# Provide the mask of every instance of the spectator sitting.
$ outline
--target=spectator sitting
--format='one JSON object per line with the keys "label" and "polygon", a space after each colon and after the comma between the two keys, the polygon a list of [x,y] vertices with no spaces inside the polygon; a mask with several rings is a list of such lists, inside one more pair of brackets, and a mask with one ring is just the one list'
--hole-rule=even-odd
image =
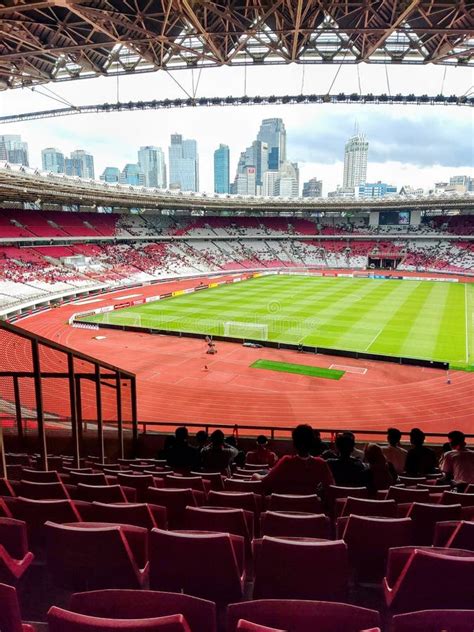
{"label": "spectator sitting", "polygon": [[201,430],[196,433],[195,441],[196,445],[195,446],[199,453],[201,453],[204,448],[208,445],[209,441],[209,437],[207,432],[203,430]]}
{"label": "spectator sitting", "polygon": [[239,450],[236,437],[233,435],[225,439],[225,443],[230,449],[233,455],[232,464],[242,467],[245,465],[245,453],[243,450]]}
{"label": "spectator sitting", "polygon": [[339,456],[336,458],[331,458],[327,461],[332,471],[336,485],[354,487],[363,486],[367,486],[368,482],[368,474],[367,469],[360,459],[352,456],[355,443],[354,434],[345,432],[338,435],[336,439],[336,446]]}
{"label": "spectator sitting", "polygon": [[376,444],[370,443],[366,446],[365,453],[365,460],[368,465],[369,481],[369,490],[373,493],[379,490],[386,490],[396,482],[397,478],[396,472],[394,468],[386,459],[381,448]]}
{"label": "spectator sitting", "polygon": [[362,462],[364,459],[364,452],[356,448],[355,439],[355,434],[349,431],[342,433],[349,436],[353,438],[354,444],[354,446],[351,455],[353,458],[360,459]]}
{"label": "spectator sitting", "polygon": [[435,472],[437,468],[437,462],[435,452],[431,449],[423,445],[425,440],[425,433],[418,428],[413,428],[410,433],[410,441],[412,445],[412,449],[408,450],[405,469],[406,473],[411,476],[423,476]]}
{"label": "spectator sitting", "polygon": [[321,456],[329,449],[329,445],[322,441],[320,431],[316,429],[313,434],[314,434],[314,439],[313,444],[311,450],[311,456]]}
{"label": "spectator sitting", "polygon": [[174,470],[190,470],[198,465],[199,457],[198,450],[188,443],[188,431],[186,427],[182,426],[177,428],[175,432],[175,439],[173,444],[167,451],[166,456],[167,462]]}
{"label": "spectator sitting", "polygon": [[448,436],[452,450],[446,453],[442,466],[442,470],[447,481],[453,480],[457,485],[463,489],[468,484],[474,484],[474,453],[466,447],[464,432],[458,431],[451,431]]}
{"label": "spectator sitting", "polygon": [[230,464],[234,458],[234,454],[230,446],[226,445],[224,434],[221,430],[215,430],[210,437],[210,444],[203,448],[201,452],[201,462],[203,470],[209,472],[220,472],[230,475]]}
{"label": "spectator sitting", "polygon": [[310,452],[313,442],[313,431],[310,425],[299,425],[293,431],[292,435],[294,448],[297,454],[283,456],[270,471],[267,475],[263,476],[256,474],[252,475],[255,480],[261,480],[264,493],[313,494],[320,490],[324,492],[334,481],[331,471],[325,461],[318,457],[311,457]]}
{"label": "spectator sitting", "polygon": [[405,467],[407,455],[407,451],[400,446],[400,442],[402,435],[399,429],[395,428],[388,428],[387,434],[388,446],[382,448],[382,451],[387,461],[391,464],[398,475],[405,471]]}
{"label": "spectator sitting", "polygon": [[246,463],[254,465],[267,465],[271,467],[274,465],[277,460],[277,455],[268,448],[268,438],[264,435],[258,435],[256,442],[256,450],[248,452],[246,456]]}

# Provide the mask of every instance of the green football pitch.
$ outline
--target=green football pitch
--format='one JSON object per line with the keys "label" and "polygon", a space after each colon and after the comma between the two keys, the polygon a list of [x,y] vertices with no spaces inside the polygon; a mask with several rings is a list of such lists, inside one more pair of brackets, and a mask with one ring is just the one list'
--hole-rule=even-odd
{"label": "green football pitch", "polygon": [[228,284],[213,288],[80,319],[86,321],[193,333],[272,341],[447,362],[453,367],[466,368],[474,366],[474,284],[439,282],[319,277],[288,275],[269,275],[238,283]]}

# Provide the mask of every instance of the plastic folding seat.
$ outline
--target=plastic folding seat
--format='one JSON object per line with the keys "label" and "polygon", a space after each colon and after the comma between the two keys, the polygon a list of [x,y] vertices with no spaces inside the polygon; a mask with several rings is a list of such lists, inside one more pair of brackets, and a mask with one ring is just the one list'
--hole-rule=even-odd
{"label": "plastic folding seat", "polygon": [[139,473],[141,473],[148,469],[149,469],[150,465],[149,464],[139,463],[135,464],[131,463],[133,464],[129,464],[129,468],[133,471]]}
{"label": "plastic folding seat", "polygon": [[107,485],[107,480],[105,474],[100,472],[92,473],[77,472],[71,471],[69,474],[69,482],[74,485],[82,484],[99,486],[103,486]]}
{"label": "plastic folding seat", "polygon": [[254,514],[251,512],[235,508],[190,507],[186,507],[184,518],[184,528],[190,530],[211,531],[222,533],[229,533],[241,536],[249,543],[253,537],[254,529]]}
{"label": "plastic folding seat", "polygon": [[5,478],[0,478],[0,496],[5,496],[12,497],[16,496],[16,495],[11,484],[9,480]]}
{"label": "plastic folding seat", "polygon": [[334,513],[335,512],[336,502],[339,499],[347,499],[349,496],[355,498],[368,498],[368,489],[365,487],[346,487],[342,486],[330,485],[327,492],[327,499],[331,512]]}
{"label": "plastic folding seat", "polygon": [[93,502],[88,515],[88,520],[95,522],[102,522],[116,524],[128,524],[150,529],[158,527],[158,528],[167,529],[167,513],[166,508],[161,506],[143,503],[111,504]]}
{"label": "plastic folding seat", "polygon": [[117,476],[118,483],[123,486],[127,486],[136,489],[137,502],[144,502],[146,498],[147,490],[150,487],[156,487],[154,476],[150,474],[130,474],[118,473]]}
{"label": "plastic folding seat", "polygon": [[42,546],[44,538],[44,525],[48,520],[59,524],[80,521],[81,517],[74,503],[70,500],[36,500],[19,497],[15,506],[15,516],[27,524],[29,537],[32,543],[36,546]]}
{"label": "plastic folding seat", "polygon": [[467,609],[472,607],[474,592],[474,557],[452,555],[450,550],[438,551],[415,548],[411,554],[394,584],[390,583],[387,576],[384,581],[384,589],[386,604],[393,612],[408,612],[419,610],[436,608],[445,609]]}
{"label": "plastic folding seat", "polygon": [[238,472],[233,472],[232,477],[233,478],[229,480],[244,480],[251,481],[253,476],[251,473],[243,474],[242,474]]}
{"label": "plastic folding seat", "polygon": [[262,497],[252,492],[236,492],[224,491],[220,492],[210,490],[208,497],[208,504],[211,506],[230,507],[239,508],[254,512],[256,514],[260,513],[262,505]]}
{"label": "plastic folding seat", "polygon": [[430,493],[441,493],[445,491],[449,491],[452,489],[450,485],[436,485],[435,482],[431,483],[427,482],[428,483],[418,483],[416,487],[419,489],[428,489]]}
{"label": "plastic folding seat", "polygon": [[27,454],[19,453],[8,453],[5,455],[7,464],[16,464],[28,467],[31,465],[31,456]]}
{"label": "plastic folding seat", "polygon": [[32,482],[43,483],[49,483],[60,482],[59,475],[57,471],[51,471],[37,470],[26,468],[22,468],[22,473],[21,480]]}
{"label": "plastic folding seat", "polygon": [[272,598],[277,599],[304,599],[345,600],[349,578],[348,554],[346,544],[342,541],[320,541],[312,539],[292,539],[274,538],[265,536],[262,541],[258,556],[255,557],[255,570],[254,599]]}
{"label": "plastic folding seat", "polygon": [[241,469],[247,470],[253,472],[266,470],[267,472],[269,471],[269,467],[264,465],[246,463]]}
{"label": "plastic folding seat", "polygon": [[12,513],[10,509],[6,503],[1,497],[0,499],[0,518],[11,518],[13,517]]}
{"label": "plastic folding seat", "polygon": [[392,632],[440,632],[442,629],[450,632],[472,632],[474,629],[474,609],[472,610],[426,610],[404,614],[395,615],[392,620]]}
{"label": "plastic folding seat", "polygon": [[398,515],[397,503],[393,500],[378,500],[348,497],[343,506],[341,516],[357,515],[360,516],[377,517],[396,518]]}
{"label": "plastic folding seat", "polygon": [[92,485],[78,484],[77,489],[77,498],[89,502],[118,503],[124,503],[128,501],[124,491],[120,485],[106,485],[102,486],[96,485]]}
{"label": "plastic folding seat", "polygon": [[172,488],[185,489],[191,489],[202,492],[206,495],[210,489],[210,484],[205,481],[203,477],[199,476],[185,476],[167,475],[165,479],[165,483],[166,487]]}
{"label": "plastic folding seat", "polygon": [[426,503],[430,503],[430,493],[428,489],[403,488],[404,487],[391,486],[387,493],[386,499],[388,500],[392,499],[399,503],[414,503],[412,502]]}
{"label": "plastic folding seat", "polygon": [[238,480],[230,478],[226,478],[224,481],[224,489],[227,491],[233,491],[242,492],[246,493],[251,492],[258,494],[263,494],[262,481],[244,480]]}
{"label": "plastic folding seat", "polygon": [[314,514],[299,512],[278,512],[268,511],[262,513],[260,519],[260,532],[262,536],[289,537],[300,537],[330,539],[330,520],[325,514]]}
{"label": "plastic folding seat", "polygon": [[223,604],[242,599],[243,582],[245,578],[244,567],[244,541],[242,537],[230,534],[190,532],[172,532],[153,529],[150,534],[150,589],[174,592],[182,592]]}
{"label": "plastic folding seat", "polygon": [[446,546],[449,548],[453,548],[474,551],[474,522],[461,521],[449,539]]}
{"label": "plastic folding seat", "polygon": [[30,625],[22,623],[21,618],[21,614],[16,592],[15,588],[12,586],[0,583],[0,629],[3,632],[35,632],[35,628]]}
{"label": "plastic folding seat", "polygon": [[461,518],[461,505],[446,505],[417,503],[413,503],[406,516],[412,519],[413,523],[413,543],[416,545],[431,545],[433,542],[436,522],[458,520]]}
{"label": "plastic folding seat", "polygon": [[455,521],[437,522],[435,526],[433,541],[433,547],[446,547],[447,544],[450,538],[455,531],[461,521]]}
{"label": "plastic folding seat", "polygon": [[117,460],[117,464],[121,466],[128,466],[132,464],[141,464],[141,461],[134,458],[133,459],[119,458]]}
{"label": "plastic folding seat", "polygon": [[141,632],[142,630],[148,632],[192,632],[183,615],[178,614],[165,617],[142,619],[106,619],[81,615],[56,607],[52,607],[48,613],[48,628],[49,632],[101,632],[109,630],[115,630],[123,632]]}
{"label": "plastic folding seat", "polygon": [[197,472],[191,471],[189,475],[194,476],[200,475],[205,480],[209,481],[210,485],[209,489],[211,490],[221,491],[224,489],[223,484],[223,475],[219,472]]}
{"label": "plastic folding seat", "polygon": [[83,589],[114,588],[142,588],[148,577],[148,563],[138,559],[134,553],[138,547],[132,545],[140,538],[146,542],[147,530],[139,527],[110,525],[96,526],[96,523],[73,525],[60,525],[46,522],[47,565],[56,584],[64,588]]}
{"label": "plastic folding seat", "polygon": [[81,474],[92,474],[94,473],[92,468],[88,467],[80,468],[65,466],[63,466],[63,471],[68,474],[74,473]]}
{"label": "plastic folding seat", "polygon": [[461,493],[452,491],[445,491],[442,495],[441,500],[441,504],[449,504],[447,505],[455,504],[459,504],[464,507],[469,507],[474,506],[474,494]]}
{"label": "plastic folding seat", "polygon": [[424,476],[416,477],[400,475],[398,478],[399,482],[409,487],[410,486],[415,486],[418,484],[427,482],[427,477]]}
{"label": "plastic folding seat", "polygon": [[266,509],[272,511],[290,511],[320,514],[323,510],[321,499],[316,495],[301,495],[279,494],[272,493],[268,498],[267,496]]}
{"label": "plastic folding seat", "polygon": [[348,518],[343,535],[343,539],[347,545],[349,554],[349,559],[357,580],[362,581],[377,582],[383,579],[388,551],[391,547],[409,546],[413,543],[412,523],[409,518],[382,518],[352,515]]}
{"label": "plastic folding seat", "polygon": [[193,632],[216,632],[217,628],[216,619],[216,608],[215,603],[188,595],[166,592],[142,590],[112,590],[106,590],[72,594],[70,602],[70,610],[77,613],[90,616],[107,618],[130,619],[161,617],[176,614],[182,614],[185,618]]}
{"label": "plastic folding seat", "polygon": [[28,498],[41,500],[54,499],[68,499],[70,498],[65,486],[62,482],[53,482],[47,483],[23,481],[22,479],[19,486],[18,496],[22,496]]}
{"label": "plastic folding seat", "polygon": [[238,622],[236,629],[239,632],[286,632],[280,628],[269,627],[247,621],[241,618]]}
{"label": "plastic folding seat", "polygon": [[232,604],[227,607],[227,632],[235,632],[238,621],[244,619],[258,624],[279,628],[293,632],[359,632],[364,629],[380,625],[380,614],[376,611],[348,604],[323,601],[316,601],[277,599],[263,599]]}
{"label": "plastic folding seat", "polygon": [[183,527],[185,511],[187,506],[197,506],[202,503],[199,494],[196,490],[188,489],[162,488],[149,487],[147,491],[147,501],[151,503],[165,507],[167,511],[168,522],[169,528],[175,529]]}

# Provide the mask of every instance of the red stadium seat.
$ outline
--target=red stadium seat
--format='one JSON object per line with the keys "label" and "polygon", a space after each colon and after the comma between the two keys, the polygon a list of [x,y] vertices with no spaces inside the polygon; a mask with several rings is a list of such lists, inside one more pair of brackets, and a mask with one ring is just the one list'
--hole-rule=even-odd
{"label": "red stadium seat", "polygon": [[197,472],[191,471],[189,475],[194,476],[200,475],[205,480],[209,481],[210,485],[209,489],[220,491],[224,490],[223,483],[223,475],[219,472]]}
{"label": "red stadium seat", "polygon": [[205,481],[204,477],[200,476],[187,476],[167,475],[165,479],[165,483],[166,487],[175,488],[187,489],[191,489],[199,491],[207,495],[207,494],[210,489],[210,484]]}
{"label": "red stadium seat", "polygon": [[178,614],[164,617],[145,619],[106,619],[81,615],[61,609],[57,607],[52,607],[48,613],[48,628],[49,632],[100,632],[113,630],[123,632],[192,632],[183,616]]}
{"label": "red stadium seat", "polygon": [[167,511],[168,523],[170,528],[174,529],[183,527],[186,508],[188,506],[194,506],[201,505],[203,500],[204,495],[195,490],[189,489],[161,488],[150,487],[147,491],[147,498],[148,502],[165,507]]}
{"label": "red stadium seat", "polygon": [[2,545],[10,556],[15,559],[21,559],[25,557],[28,552],[28,547],[27,526],[24,521],[11,518],[0,518],[0,545]]}
{"label": "red stadium seat", "polygon": [[474,573],[474,557],[453,555],[450,550],[439,551],[420,549],[415,548],[412,552],[395,583],[390,583],[386,577],[384,583],[384,590],[387,607],[396,612],[410,612],[415,610],[436,608],[445,609],[464,609],[472,607],[473,599]]}
{"label": "red stadium seat", "polygon": [[9,554],[4,546],[0,544],[0,582],[10,585],[16,585],[27,571],[33,561],[34,556],[31,552],[27,552],[21,559],[15,559]]}
{"label": "red stadium seat", "polygon": [[262,625],[279,628],[293,632],[356,632],[380,625],[380,617],[379,612],[347,604],[321,601],[311,601],[276,599],[264,599],[232,604],[227,607],[227,632],[235,632],[238,621],[244,619]]}
{"label": "red stadium seat", "polygon": [[150,587],[155,590],[162,590],[174,592],[182,592],[220,603],[227,603],[241,599],[244,579],[243,560],[244,539],[239,536],[226,534],[189,532],[170,532],[154,529],[150,535]]}
{"label": "red stadium seat", "polygon": [[208,505],[213,506],[230,507],[239,508],[259,514],[262,506],[262,497],[252,492],[238,492],[224,491],[220,492],[211,490],[208,496]]}
{"label": "red stadium seat", "polygon": [[186,507],[184,519],[184,528],[188,530],[198,530],[225,533],[229,533],[241,536],[249,543],[253,537],[254,527],[254,513],[236,508],[189,507]]}
{"label": "red stadium seat", "polygon": [[29,537],[33,545],[42,547],[44,541],[44,524],[48,521],[54,522],[59,524],[80,521],[81,517],[73,501],[69,500],[37,500],[19,497],[15,505],[15,516],[27,523]]}
{"label": "red stadium seat", "polygon": [[345,502],[342,508],[341,516],[348,516],[352,514],[359,516],[395,518],[398,516],[398,510],[395,500],[377,500],[360,498],[348,497]]}
{"label": "red stadium seat", "polygon": [[57,471],[51,471],[37,470],[26,468],[22,468],[21,480],[32,482],[43,483],[49,483],[60,482],[60,478]]}
{"label": "red stadium seat", "polygon": [[88,521],[109,523],[116,524],[129,524],[149,529],[158,528],[167,529],[167,513],[166,508],[161,506],[143,503],[110,504],[93,502],[88,513]]}
{"label": "red stadium seat", "polygon": [[30,625],[22,623],[20,609],[15,588],[12,586],[0,583],[0,629],[3,632],[35,632],[35,628]]}
{"label": "red stadium seat", "polygon": [[117,503],[124,503],[128,501],[124,491],[120,485],[106,485],[102,486],[96,485],[87,485],[79,483],[77,487],[77,498],[88,502]]}
{"label": "red stadium seat", "polygon": [[320,541],[313,539],[296,538],[292,539],[275,538],[264,536],[259,552],[255,559],[255,570],[254,599],[317,599],[338,601],[345,599],[348,587],[349,573],[347,547],[343,541]]}
{"label": "red stadium seat", "polygon": [[263,494],[262,481],[244,480],[238,480],[230,478],[226,478],[224,481],[224,489],[227,491],[248,492],[252,492],[258,494]]}
{"label": "red stadium seat", "polygon": [[425,610],[405,614],[395,615],[392,620],[392,628],[393,632],[439,632],[443,630],[451,632],[471,632],[474,628],[474,610],[441,610]]}
{"label": "red stadium seat", "polygon": [[460,493],[452,491],[445,491],[442,495],[441,500],[441,504],[445,504],[450,505],[455,504],[459,504],[464,507],[470,507],[474,506],[474,493],[469,494],[465,493]]}
{"label": "red stadium seat", "polygon": [[98,472],[94,473],[90,472],[85,472],[71,471],[69,474],[69,482],[74,485],[82,484],[89,485],[99,486],[103,486],[107,485],[107,480],[105,474]]}
{"label": "red stadium seat", "polygon": [[47,522],[45,526],[47,538],[47,564],[56,584],[66,588],[98,588],[142,588],[148,577],[148,563],[141,560],[143,566],[139,567],[139,561],[133,553],[131,536],[146,538],[147,530],[139,527],[123,526],[93,526],[94,524],[83,526],[59,525]]}
{"label": "red stadium seat", "polygon": [[330,537],[330,521],[328,517],[323,514],[314,514],[299,512],[280,512],[269,511],[261,513],[261,527],[260,532],[262,536],[291,537],[321,538],[326,539]]}
{"label": "red stadium seat", "polygon": [[266,626],[261,625],[254,623],[242,619],[238,621],[236,629],[239,632],[285,632],[284,630]]}
{"label": "red stadium seat", "polygon": [[156,487],[153,475],[149,474],[132,474],[118,473],[117,476],[118,483],[123,486],[127,486],[136,489],[137,502],[145,502],[147,494],[147,489],[150,487]]}
{"label": "red stadium seat", "polygon": [[21,480],[19,486],[18,496],[22,496],[28,498],[40,500],[69,499],[69,495],[65,487],[62,482],[31,482]]}
{"label": "red stadium seat", "polygon": [[474,553],[474,522],[461,521],[456,528],[449,539],[446,546],[449,548],[454,548],[473,551]]}
{"label": "red stadium seat", "polygon": [[322,513],[323,509],[320,498],[316,495],[300,495],[278,494],[272,493],[267,499],[267,510],[274,511],[290,511],[311,513],[318,514]]}
{"label": "red stadium seat", "polygon": [[458,520],[461,518],[461,505],[443,505],[435,504],[413,503],[408,511],[407,516],[413,520],[413,543],[416,545],[429,545],[433,544],[436,522]]}
{"label": "red stadium seat", "polygon": [[161,617],[176,614],[182,614],[185,618],[193,632],[216,632],[217,628],[215,603],[188,595],[166,592],[142,590],[115,590],[114,589],[73,594],[70,603],[70,610],[77,613],[90,616],[106,618],[131,619]]}
{"label": "red stadium seat", "polygon": [[412,503],[416,502],[421,503],[430,503],[430,493],[428,489],[422,489],[406,488],[393,486],[389,488],[386,498],[388,500],[392,499],[399,503]]}

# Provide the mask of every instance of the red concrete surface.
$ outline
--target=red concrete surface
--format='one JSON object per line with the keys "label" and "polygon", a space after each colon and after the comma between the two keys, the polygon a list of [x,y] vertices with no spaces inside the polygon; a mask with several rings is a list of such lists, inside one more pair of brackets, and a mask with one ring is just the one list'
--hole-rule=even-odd
{"label": "red concrete surface", "polygon": [[[147,421],[164,421],[174,425],[181,422],[249,424],[268,426],[292,426],[298,423],[307,422],[319,427],[356,428],[371,430],[384,429],[393,424],[404,430],[418,424],[427,432],[444,432],[454,428],[469,432],[474,431],[474,373],[453,371],[448,385],[446,373],[438,370],[332,356],[300,354],[295,351],[246,348],[236,343],[218,342],[216,356],[207,355],[204,341],[191,338],[123,332],[114,330],[93,331],[69,327],[67,321],[73,313],[116,303],[120,297],[139,295],[132,300],[196,285],[196,281],[188,280],[120,291],[97,297],[98,302],[66,305],[19,321],[19,326],[137,374],[139,420]],[[253,369],[249,366],[259,358],[327,367],[335,364],[368,369],[364,375],[348,372],[338,381]],[[94,339],[97,334],[107,336],[103,341]]]}

